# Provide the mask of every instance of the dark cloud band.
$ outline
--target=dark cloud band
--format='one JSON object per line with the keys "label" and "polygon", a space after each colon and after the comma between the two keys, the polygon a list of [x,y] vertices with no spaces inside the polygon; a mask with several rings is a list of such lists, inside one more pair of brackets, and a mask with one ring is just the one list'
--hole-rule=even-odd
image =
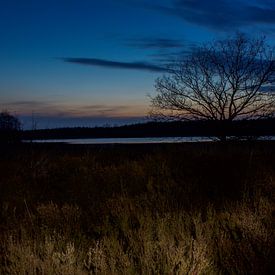
{"label": "dark cloud band", "polygon": [[143,62],[122,62],[106,60],[102,59],[90,58],[80,58],[67,57],[63,58],[59,58],[65,62],[84,65],[93,66],[97,66],[110,68],[121,69],[130,69],[147,71],[156,72],[163,72],[167,71],[167,69],[163,67],[154,64]]}
{"label": "dark cloud band", "polygon": [[259,24],[275,25],[275,2],[267,0],[256,1],[251,3],[245,1],[235,0],[228,1],[226,0],[197,0],[193,1],[187,0],[171,0],[165,5],[152,4],[148,2],[147,6],[143,3],[143,7],[159,11],[170,15],[179,17],[188,22],[214,29],[225,30],[232,29]]}

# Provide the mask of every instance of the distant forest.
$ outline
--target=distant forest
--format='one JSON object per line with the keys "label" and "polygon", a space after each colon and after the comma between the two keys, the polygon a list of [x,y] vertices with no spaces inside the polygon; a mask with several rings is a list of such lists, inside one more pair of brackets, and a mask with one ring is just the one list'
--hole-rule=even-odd
{"label": "distant forest", "polygon": [[218,136],[225,133],[228,136],[244,137],[271,136],[275,136],[275,118],[269,118],[271,119],[253,120],[243,120],[235,121],[225,124],[227,123],[216,121],[184,121],[162,122],[153,122],[111,127],[85,127],[63,128],[50,129],[28,130],[22,131],[22,139],[28,140],[31,139],[64,139],[87,138],[120,138],[143,137],[174,137],[179,136],[183,137],[192,136]]}

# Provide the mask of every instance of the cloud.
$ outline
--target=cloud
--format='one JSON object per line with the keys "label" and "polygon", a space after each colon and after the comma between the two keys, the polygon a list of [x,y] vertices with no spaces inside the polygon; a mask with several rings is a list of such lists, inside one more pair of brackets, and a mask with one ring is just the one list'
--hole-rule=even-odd
{"label": "cloud", "polygon": [[129,39],[126,44],[128,46],[129,46],[142,49],[166,49],[177,48],[181,48],[184,46],[183,45],[182,41],[176,39],[162,38],[144,38],[140,39]]}
{"label": "cloud", "polygon": [[145,62],[128,62],[112,61],[104,59],[90,58],[79,58],[69,57],[65,57],[63,58],[59,58],[65,62],[84,65],[92,66],[96,66],[109,68],[122,69],[129,69],[146,71],[157,72],[163,72],[167,71],[167,69],[158,65]]}
{"label": "cloud", "polygon": [[204,26],[212,29],[225,30],[235,29],[237,28],[259,24],[266,24],[271,25],[275,24],[275,6],[274,2],[268,0],[262,1],[255,1],[247,2],[239,0],[198,0],[172,0],[168,5],[156,5],[148,4],[146,7],[150,9],[154,9],[164,13],[179,17],[188,22],[191,23]]}
{"label": "cloud", "polygon": [[37,108],[44,107],[52,106],[54,103],[54,101],[49,101],[45,102],[33,100],[21,100],[17,101],[14,101],[6,103],[7,106],[11,106],[15,105],[17,106],[29,108],[29,107],[33,107]]}
{"label": "cloud", "polygon": [[23,100],[21,101],[16,101],[8,102],[0,104],[0,109],[6,109],[13,112],[23,115],[45,116],[49,117],[53,116],[62,118],[71,117],[79,117],[77,118],[86,117],[95,118],[102,117],[100,118],[117,117],[133,117],[144,116],[146,112],[146,106],[136,104],[131,102],[123,104],[115,104],[117,103],[109,104],[87,104],[83,102],[77,103],[68,102],[46,101],[35,101]]}
{"label": "cloud", "polygon": [[191,53],[191,50],[184,50],[182,51],[168,52],[152,53],[147,56],[159,63],[163,64],[165,67],[170,68],[176,62],[181,61],[187,56]]}
{"label": "cloud", "polygon": [[252,22],[259,23],[271,24],[275,24],[275,8],[264,8],[253,6],[249,6],[251,7],[247,7],[247,15],[246,19],[248,23]]}
{"label": "cloud", "polygon": [[5,108],[9,110],[15,111],[20,114],[33,114],[31,113],[40,114],[49,114],[47,115],[57,114],[60,112],[61,108],[60,104],[54,101],[49,100],[45,101],[35,100],[20,100],[16,101],[13,101],[0,104]]}
{"label": "cloud", "polygon": [[175,61],[182,58],[193,51],[197,46],[197,45],[190,41],[184,41],[184,40],[161,37],[162,38],[133,38],[126,40],[125,45],[129,47],[135,48],[146,51],[149,58],[154,61],[155,64],[159,64],[158,66],[167,68]]}
{"label": "cloud", "polygon": [[117,105],[97,104],[92,104],[90,105],[86,105],[76,106],[72,108],[67,109],[65,115],[74,115],[79,117],[83,116],[87,116],[88,113],[94,117],[101,117],[116,116],[117,114],[121,115],[124,112],[128,113],[131,107],[132,106],[122,105]]}

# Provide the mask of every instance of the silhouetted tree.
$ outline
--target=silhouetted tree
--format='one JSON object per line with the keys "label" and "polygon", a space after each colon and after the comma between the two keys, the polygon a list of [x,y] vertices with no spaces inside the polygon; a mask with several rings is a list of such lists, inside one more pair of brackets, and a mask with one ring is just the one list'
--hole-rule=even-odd
{"label": "silhouetted tree", "polygon": [[21,126],[20,122],[17,117],[16,117],[5,111],[0,113],[0,142],[5,143],[11,143],[19,141],[19,133]]}
{"label": "silhouetted tree", "polygon": [[167,74],[157,79],[155,84],[157,95],[152,98],[152,110],[151,115],[155,117],[174,118],[182,120],[192,119],[217,121],[219,138],[225,140],[232,121],[236,119],[248,119],[274,115],[275,105],[275,95],[274,90],[275,72],[274,49],[268,46],[264,38],[256,39],[249,38],[243,34],[238,33],[233,37],[223,40],[215,41],[202,47],[198,47],[181,61],[176,63],[169,69]]}

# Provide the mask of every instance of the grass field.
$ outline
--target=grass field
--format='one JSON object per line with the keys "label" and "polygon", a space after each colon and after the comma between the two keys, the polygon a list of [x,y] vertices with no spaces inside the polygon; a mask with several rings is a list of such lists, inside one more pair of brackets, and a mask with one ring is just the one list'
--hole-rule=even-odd
{"label": "grass field", "polygon": [[0,165],[1,226],[0,235],[1,248],[0,257],[0,274],[274,274],[273,260],[274,248],[273,218],[274,214],[275,154],[275,142],[261,142],[167,144],[149,145],[89,145],[28,144],[1,148]]}

